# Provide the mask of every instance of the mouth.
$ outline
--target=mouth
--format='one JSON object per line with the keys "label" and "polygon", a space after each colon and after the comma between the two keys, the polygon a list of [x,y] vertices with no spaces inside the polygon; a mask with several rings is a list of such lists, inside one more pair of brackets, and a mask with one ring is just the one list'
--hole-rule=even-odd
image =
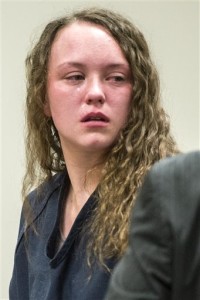
{"label": "mouth", "polygon": [[82,122],[103,122],[108,123],[109,121],[108,117],[101,113],[91,113],[89,114],[88,114],[84,117],[83,118],[81,121]]}

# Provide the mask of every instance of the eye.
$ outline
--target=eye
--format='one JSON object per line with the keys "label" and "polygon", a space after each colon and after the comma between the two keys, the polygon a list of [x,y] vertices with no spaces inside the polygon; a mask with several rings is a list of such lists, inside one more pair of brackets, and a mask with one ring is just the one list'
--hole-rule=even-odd
{"label": "eye", "polygon": [[109,75],[106,79],[106,81],[116,84],[120,84],[125,82],[126,80],[126,76],[124,75],[118,74],[114,75],[116,74],[113,74]]}
{"label": "eye", "polygon": [[125,81],[125,78],[122,76],[113,76],[113,80],[117,82]]}
{"label": "eye", "polygon": [[65,78],[68,80],[76,80],[74,81],[78,80],[76,81],[83,80],[84,80],[84,77],[82,75],[76,74],[78,75],[72,75]]}
{"label": "eye", "polygon": [[74,83],[82,81],[85,79],[84,75],[80,74],[68,74],[64,79],[70,82]]}

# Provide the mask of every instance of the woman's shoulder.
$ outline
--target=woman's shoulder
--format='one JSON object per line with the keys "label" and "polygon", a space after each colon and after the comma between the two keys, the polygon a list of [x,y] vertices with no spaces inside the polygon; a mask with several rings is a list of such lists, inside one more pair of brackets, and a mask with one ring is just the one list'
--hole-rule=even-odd
{"label": "woman's shoulder", "polygon": [[63,181],[66,177],[66,171],[62,171],[55,174],[51,177],[50,178],[43,181],[39,186],[32,190],[28,196],[29,201],[32,202],[40,200],[42,200],[47,197],[58,188],[62,185]]}
{"label": "woman's shoulder", "polygon": [[31,212],[33,219],[37,218],[37,217],[41,212],[43,209],[47,204],[49,200],[53,198],[56,191],[60,190],[61,187],[66,180],[67,176],[66,171],[62,171],[55,174],[49,179],[44,181],[43,183],[36,188],[32,190],[28,196],[26,201],[25,201],[23,206],[23,210],[27,215],[26,210],[31,211]]}
{"label": "woman's shoulder", "polygon": [[36,222],[36,221],[47,205],[49,201],[50,200],[54,200],[56,194],[56,190],[59,190],[67,176],[66,170],[53,175],[50,179],[45,181],[38,187],[32,190],[25,201],[24,201],[21,213],[19,231],[18,235],[18,239],[16,249],[17,251],[18,245],[19,245],[26,230],[32,226],[32,224]]}

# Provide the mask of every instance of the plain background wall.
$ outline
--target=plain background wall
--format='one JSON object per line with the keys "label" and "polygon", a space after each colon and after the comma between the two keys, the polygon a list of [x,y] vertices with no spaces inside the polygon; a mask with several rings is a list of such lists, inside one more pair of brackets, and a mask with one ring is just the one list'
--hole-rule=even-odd
{"label": "plain background wall", "polygon": [[119,11],[133,21],[143,32],[149,44],[155,62],[160,73],[163,104],[171,118],[172,131],[177,140],[180,147],[184,152],[200,148],[199,93],[199,5],[197,1],[128,1],[124,0],[118,1],[44,1],[1,1],[1,123],[1,224],[1,242],[0,251],[1,257],[0,268],[1,276],[0,299],[8,299],[8,287],[13,265],[13,257],[17,236],[21,204],[20,194],[21,184],[24,169],[24,151],[23,147],[24,119],[23,107],[25,98],[25,86],[24,63],[25,57],[33,42],[39,35],[44,26],[49,20],[75,8],[97,5]]}

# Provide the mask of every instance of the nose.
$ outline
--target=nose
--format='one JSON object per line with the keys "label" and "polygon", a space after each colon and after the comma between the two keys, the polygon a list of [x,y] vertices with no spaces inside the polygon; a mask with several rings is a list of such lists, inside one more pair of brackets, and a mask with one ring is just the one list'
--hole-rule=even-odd
{"label": "nose", "polygon": [[103,82],[98,78],[93,78],[88,81],[86,94],[85,99],[86,103],[89,105],[102,105],[105,101],[105,95],[104,91]]}

